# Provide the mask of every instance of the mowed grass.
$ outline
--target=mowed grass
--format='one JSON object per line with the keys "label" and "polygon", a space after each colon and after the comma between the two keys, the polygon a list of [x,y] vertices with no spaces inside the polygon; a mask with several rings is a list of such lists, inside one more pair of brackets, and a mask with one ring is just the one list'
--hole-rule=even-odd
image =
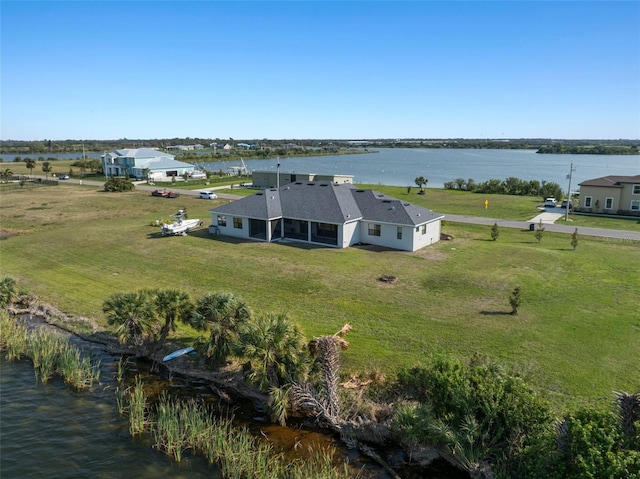
{"label": "mowed grass", "polygon": [[[372,189],[396,198],[431,209],[436,212],[448,214],[495,218],[508,220],[527,221],[539,214],[544,200],[540,197],[536,197],[505,195],[487,195],[465,191],[425,188],[425,195],[418,195],[419,188],[413,186],[408,193],[406,187],[375,185],[358,185],[364,188]],[[568,224],[572,226],[617,229],[623,229],[633,231],[640,231],[640,218],[620,218],[569,213],[569,222],[565,223],[563,216],[556,224]],[[490,201],[485,210],[485,200]],[[577,204],[577,199],[573,198],[574,203]]]}
{"label": "mowed grass", "polygon": [[[502,228],[497,242],[490,241],[490,227],[445,223],[442,231],[455,237],[412,253],[361,247],[338,250],[298,244],[267,244],[208,235],[206,227],[185,237],[161,237],[159,228],[149,225],[181,208],[210,224],[209,209],[225,200],[206,201],[184,195],[176,199],[154,198],[146,192],[104,193],[95,188],[64,185],[3,192],[0,201],[1,228],[13,236],[0,242],[0,274],[14,277],[20,286],[71,313],[92,317],[107,328],[100,306],[111,293],[142,288],[181,288],[196,298],[209,291],[228,290],[240,295],[258,312],[288,312],[309,337],[335,333],[346,321],[354,327],[347,337],[351,345],[343,356],[343,369],[348,373],[378,369],[391,374],[403,365],[412,366],[431,353],[448,352],[464,358],[479,354],[495,358],[530,374],[536,386],[553,394],[559,404],[609,397],[612,390],[640,390],[640,315],[637,290],[640,283],[640,245],[636,242],[580,237],[577,249],[572,251],[570,235],[546,233],[539,244],[530,231]],[[523,301],[517,316],[510,316],[509,295],[516,286],[521,286]],[[399,277],[395,285],[378,281],[383,273]],[[193,339],[194,331],[182,329],[185,343]]]}

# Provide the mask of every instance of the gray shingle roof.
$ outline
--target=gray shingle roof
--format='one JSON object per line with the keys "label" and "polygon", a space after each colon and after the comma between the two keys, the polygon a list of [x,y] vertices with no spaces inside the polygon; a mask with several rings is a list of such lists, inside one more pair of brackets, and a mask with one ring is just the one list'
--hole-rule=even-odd
{"label": "gray shingle roof", "polygon": [[359,220],[373,221],[401,225],[417,225],[427,223],[441,218],[444,216],[421,207],[395,199],[371,190],[360,190],[347,183],[339,184],[322,182],[294,182],[278,189],[271,188],[211,210],[212,213],[262,219],[273,219],[281,217],[335,224],[342,224]]}
{"label": "gray shingle roof", "polygon": [[282,211],[279,192],[277,189],[267,189],[259,192],[253,195],[234,201],[210,211],[218,214],[240,216],[259,219],[273,219],[282,217]]}
{"label": "gray shingle roof", "polygon": [[435,213],[431,210],[402,201],[372,190],[357,190],[353,189],[353,194],[365,220],[378,222],[405,225],[419,225],[433,221],[443,217],[443,215]]}

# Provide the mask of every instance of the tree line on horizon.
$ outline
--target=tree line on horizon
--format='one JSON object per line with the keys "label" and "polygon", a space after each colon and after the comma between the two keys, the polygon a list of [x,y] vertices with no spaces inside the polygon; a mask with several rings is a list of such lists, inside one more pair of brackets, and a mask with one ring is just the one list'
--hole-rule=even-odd
{"label": "tree line on horizon", "polygon": [[565,139],[468,139],[460,138],[440,139],[418,138],[390,139],[357,139],[353,140],[341,139],[248,139],[195,138],[188,137],[182,138],[150,139],[136,139],[80,140],[76,139],[58,140],[0,140],[0,153],[7,154],[40,155],[51,153],[72,153],[80,151],[93,152],[113,151],[118,149],[147,147],[164,149],[169,146],[200,144],[207,148],[212,143],[222,144],[229,143],[235,150],[238,143],[256,144],[256,150],[283,148],[284,144],[290,147],[295,146],[300,149],[333,147],[340,148],[396,148],[503,149],[536,149],[538,153],[569,154],[625,154],[636,155],[640,154],[640,140],[628,139],[609,140],[605,139],[583,139],[579,140]]}

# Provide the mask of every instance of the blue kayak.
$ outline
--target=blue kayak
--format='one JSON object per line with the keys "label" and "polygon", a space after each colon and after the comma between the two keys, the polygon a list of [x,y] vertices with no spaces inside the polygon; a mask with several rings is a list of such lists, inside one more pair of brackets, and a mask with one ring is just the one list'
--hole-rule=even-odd
{"label": "blue kayak", "polygon": [[173,352],[163,358],[163,362],[169,361],[189,353],[195,350],[194,347],[188,347]]}

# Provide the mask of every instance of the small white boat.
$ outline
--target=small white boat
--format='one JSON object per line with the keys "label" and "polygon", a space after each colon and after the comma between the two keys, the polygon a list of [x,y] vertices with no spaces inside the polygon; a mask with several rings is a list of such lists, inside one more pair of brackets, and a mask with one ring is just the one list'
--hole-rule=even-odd
{"label": "small white boat", "polygon": [[163,362],[169,361],[189,353],[195,351],[194,347],[188,347],[172,352],[171,354],[167,355],[163,358]]}
{"label": "small white boat", "polygon": [[162,226],[161,231],[163,236],[179,235],[184,236],[190,231],[198,227],[202,227],[204,223],[199,219],[186,219],[186,210],[179,210],[177,213],[171,216],[175,218],[171,224],[165,223]]}

